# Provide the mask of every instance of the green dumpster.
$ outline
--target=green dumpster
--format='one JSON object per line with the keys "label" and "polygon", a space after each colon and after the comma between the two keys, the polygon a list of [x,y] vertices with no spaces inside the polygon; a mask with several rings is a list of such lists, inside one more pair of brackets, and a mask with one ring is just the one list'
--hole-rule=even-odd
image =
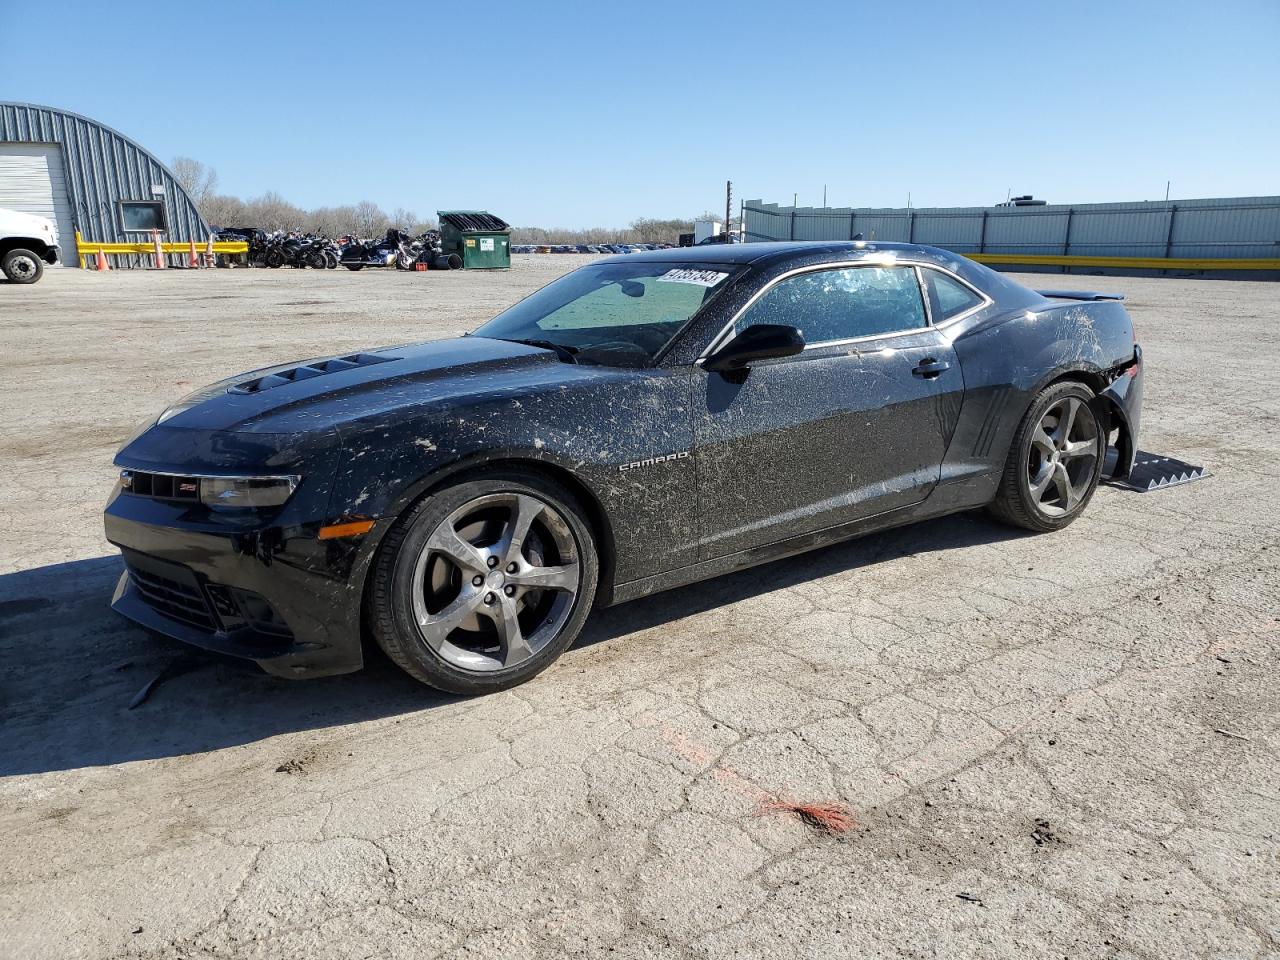
{"label": "green dumpster", "polygon": [[456,254],[461,257],[464,268],[481,269],[510,268],[510,226],[500,218],[484,211],[438,211],[443,252],[447,254]]}

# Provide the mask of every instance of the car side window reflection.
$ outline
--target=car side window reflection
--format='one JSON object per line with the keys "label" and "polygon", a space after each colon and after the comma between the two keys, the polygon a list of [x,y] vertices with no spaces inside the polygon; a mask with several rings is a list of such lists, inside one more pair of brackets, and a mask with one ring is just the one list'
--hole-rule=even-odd
{"label": "car side window reflection", "polygon": [[797,327],[809,345],[921,328],[927,326],[924,304],[914,268],[907,267],[852,267],[803,273],[780,281],[739,317],[735,324],[735,333],[755,324],[779,324]]}
{"label": "car side window reflection", "polygon": [[967,311],[982,303],[982,298],[966,286],[950,277],[936,270],[926,269],[923,272],[930,301],[930,308],[934,324],[940,323]]}

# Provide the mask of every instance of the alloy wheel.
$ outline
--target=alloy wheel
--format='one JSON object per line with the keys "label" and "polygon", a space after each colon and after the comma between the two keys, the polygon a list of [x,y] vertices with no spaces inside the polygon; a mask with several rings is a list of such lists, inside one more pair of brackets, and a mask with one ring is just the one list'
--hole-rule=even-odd
{"label": "alloy wheel", "polygon": [[436,654],[453,666],[470,671],[489,672],[515,667],[534,656],[556,637],[572,613],[580,589],[581,571],[577,546],[569,524],[556,508],[531,494],[493,493],[473,499],[453,511],[432,531],[416,560],[411,583],[413,615],[420,637]]}
{"label": "alloy wheel", "polygon": [[1045,410],[1032,435],[1027,468],[1031,500],[1045,516],[1060,517],[1074,512],[1088,494],[1100,453],[1100,433],[1097,420],[1088,404],[1078,397],[1069,396],[1056,401]]}

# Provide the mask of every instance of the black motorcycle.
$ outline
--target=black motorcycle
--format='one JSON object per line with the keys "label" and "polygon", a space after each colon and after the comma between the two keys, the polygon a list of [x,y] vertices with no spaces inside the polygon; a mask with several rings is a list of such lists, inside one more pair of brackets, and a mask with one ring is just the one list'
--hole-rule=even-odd
{"label": "black motorcycle", "polygon": [[308,236],[298,251],[299,266],[305,265],[314,269],[336,268],[338,264],[338,257],[336,245],[327,238],[319,236]]}
{"label": "black motorcycle", "polygon": [[366,241],[354,239],[343,247],[340,259],[341,265],[352,271],[357,271],[366,267],[388,267],[396,265],[400,259],[402,244],[407,246],[411,239],[408,235],[395,228],[390,228],[383,239]]}

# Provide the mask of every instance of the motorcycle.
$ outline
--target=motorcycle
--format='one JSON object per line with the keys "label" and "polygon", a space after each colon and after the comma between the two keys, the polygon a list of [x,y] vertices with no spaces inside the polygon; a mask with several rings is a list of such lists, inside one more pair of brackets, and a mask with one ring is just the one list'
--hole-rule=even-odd
{"label": "motorcycle", "polygon": [[304,264],[314,269],[336,269],[338,262],[338,255],[336,246],[327,238],[319,236],[306,237],[304,245],[298,250],[299,266]]}
{"label": "motorcycle", "polygon": [[430,269],[459,269],[462,265],[462,259],[456,254],[445,254],[443,250],[442,239],[439,231],[431,230],[423,233],[413,242],[413,248],[415,253],[414,264],[425,264]]}
{"label": "motorcycle", "polygon": [[342,248],[340,264],[353,272],[367,267],[388,267],[396,265],[400,259],[402,243],[407,247],[411,240],[408,235],[395,228],[390,228],[383,239],[366,241],[353,238]]}
{"label": "motorcycle", "polygon": [[266,234],[262,244],[261,262],[268,268],[277,269],[285,265],[288,260],[285,244],[288,238],[282,231],[275,231]]}

